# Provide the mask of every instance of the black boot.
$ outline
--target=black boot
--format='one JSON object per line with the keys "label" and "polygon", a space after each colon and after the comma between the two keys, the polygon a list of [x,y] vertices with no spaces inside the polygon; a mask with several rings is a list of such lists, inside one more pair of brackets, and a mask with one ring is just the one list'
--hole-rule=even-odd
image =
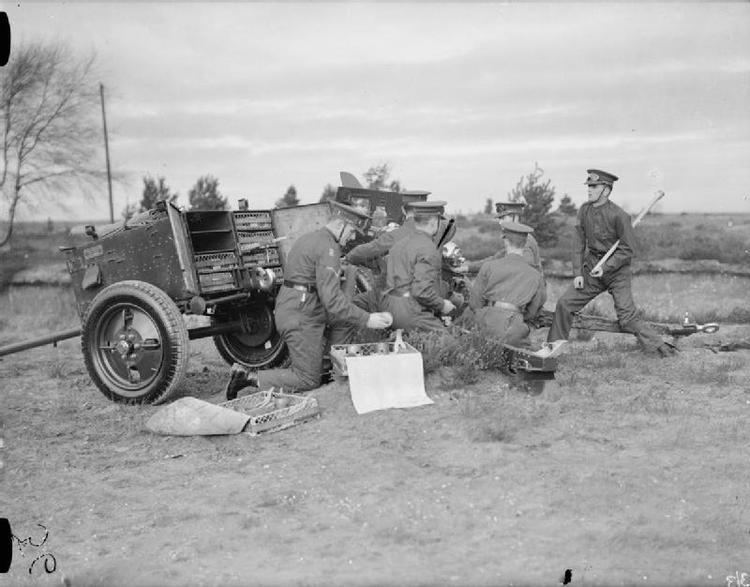
{"label": "black boot", "polygon": [[664,358],[675,355],[680,351],[674,344],[664,341],[658,348],[657,346],[657,351],[662,358]]}
{"label": "black boot", "polygon": [[225,387],[225,392],[226,400],[229,401],[237,398],[239,390],[248,387],[258,388],[258,378],[256,373],[250,371],[245,367],[238,363],[234,363],[230,370],[230,378]]}

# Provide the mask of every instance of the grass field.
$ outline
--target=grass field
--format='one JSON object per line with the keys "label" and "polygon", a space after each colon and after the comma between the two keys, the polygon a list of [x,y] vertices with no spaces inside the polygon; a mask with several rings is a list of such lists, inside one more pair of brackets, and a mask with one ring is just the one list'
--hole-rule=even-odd
{"label": "grass field", "polygon": [[[429,376],[425,385],[434,405],[358,416],[352,407],[345,382],[332,383],[312,392],[322,407],[322,418],[268,436],[162,437],[144,431],[144,422],[158,407],[114,405],[95,389],[85,371],[77,339],[0,359],[5,446],[0,500],[17,536],[40,538],[42,524],[50,533],[43,548],[17,546],[7,585],[60,585],[63,577],[74,586],[207,585],[557,585],[569,569],[573,585],[725,585],[728,574],[747,572],[750,525],[747,426],[750,404],[748,351],[713,354],[703,343],[750,338],[750,326],[724,326],[718,334],[685,338],[679,356],[664,360],[640,353],[633,336],[599,333],[589,341],[573,341],[556,375],[536,397],[516,389],[499,373],[485,372],[475,384],[456,387],[444,369]],[[0,297],[3,339],[16,339],[76,325],[68,290],[20,288]],[[228,370],[208,340],[192,341],[190,367],[179,393],[217,402]],[[55,571],[46,575],[39,564],[28,573],[31,561],[45,553],[55,555]]]}
{"label": "grass field", "polygon": [[[158,407],[114,405],[95,388],[86,372],[77,338],[0,359],[0,413],[4,426],[0,503],[18,538],[50,536],[41,548],[15,542],[13,566],[0,585],[142,586],[161,585],[426,585],[559,585],[569,571],[571,585],[729,585],[728,577],[750,572],[750,479],[747,475],[750,351],[712,353],[705,345],[750,339],[747,321],[749,279],[727,275],[636,275],[633,295],[648,319],[677,322],[687,310],[697,321],[719,320],[721,331],[679,340],[680,354],[667,360],[641,353],[633,336],[605,333],[571,341],[555,375],[539,395],[530,394],[496,371],[484,371],[469,385],[444,365],[428,375],[425,387],[434,405],[356,415],[345,380],[312,391],[322,408],[321,418],[266,436],[170,437],[150,434],[143,426]],[[79,325],[70,288],[14,287],[0,291],[0,346]],[[209,339],[191,341],[189,370],[178,393],[218,403],[228,370]],[[53,255],[50,237],[32,235],[6,257],[36,263]],[[549,279],[549,309],[570,280]],[[593,312],[613,316],[611,300],[606,294],[594,302]],[[46,574],[42,563],[54,555],[55,570]],[[544,328],[532,334],[536,345],[547,335]]]}

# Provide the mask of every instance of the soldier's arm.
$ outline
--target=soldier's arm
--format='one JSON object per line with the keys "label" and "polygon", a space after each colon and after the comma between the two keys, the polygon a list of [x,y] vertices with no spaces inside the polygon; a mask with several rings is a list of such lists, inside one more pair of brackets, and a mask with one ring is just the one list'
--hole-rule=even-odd
{"label": "soldier's arm", "polygon": [[330,319],[355,324],[361,327],[365,327],[369,317],[369,313],[350,302],[343,292],[340,285],[340,263],[339,258],[340,250],[325,247],[318,256],[315,269],[317,290],[321,301]]}
{"label": "soldier's arm", "polygon": [[442,310],[444,302],[437,289],[437,285],[439,280],[442,258],[438,250],[429,251],[426,247],[419,248],[416,252],[416,263],[414,267],[414,278],[411,286],[410,293],[422,306],[438,312]]}
{"label": "soldier's arm", "polygon": [[488,271],[485,265],[479,271],[479,273],[470,291],[469,302],[469,306],[475,311],[479,310],[480,308],[484,306],[484,298],[487,287],[488,279]]}
{"label": "soldier's arm", "polygon": [[582,271],[583,257],[585,249],[585,235],[583,225],[583,212],[585,207],[581,206],[578,211],[574,228],[572,254],[573,276],[579,276],[583,275]]}
{"label": "soldier's arm", "polygon": [[387,254],[395,241],[393,231],[389,232],[384,232],[370,242],[361,244],[353,248],[346,256],[346,260],[350,263],[357,265],[363,265],[373,260],[381,257]]}
{"label": "soldier's arm", "polygon": [[615,251],[605,264],[603,268],[604,272],[615,271],[631,261],[634,253],[635,237],[634,230],[629,216],[625,213],[616,214],[614,221],[617,237],[620,241]]}

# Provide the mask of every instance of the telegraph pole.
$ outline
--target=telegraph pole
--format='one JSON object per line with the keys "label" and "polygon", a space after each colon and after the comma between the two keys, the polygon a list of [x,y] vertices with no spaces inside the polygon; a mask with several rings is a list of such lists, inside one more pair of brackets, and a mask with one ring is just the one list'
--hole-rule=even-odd
{"label": "telegraph pole", "polygon": [[106,121],[104,101],[104,89],[103,84],[100,83],[100,90],[102,113],[106,162],[107,174],[109,201],[110,223],[114,223],[114,214],[113,205],[112,188],[108,142],[107,126]]}

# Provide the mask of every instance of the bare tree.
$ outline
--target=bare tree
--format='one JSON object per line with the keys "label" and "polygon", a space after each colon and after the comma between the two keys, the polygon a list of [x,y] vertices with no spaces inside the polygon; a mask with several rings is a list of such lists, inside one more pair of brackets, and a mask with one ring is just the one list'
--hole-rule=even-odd
{"label": "bare tree", "polygon": [[19,204],[44,196],[58,198],[74,185],[86,191],[93,180],[101,180],[105,174],[88,166],[101,141],[98,116],[98,87],[93,77],[94,55],[84,58],[76,57],[65,45],[55,44],[32,43],[15,47],[7,66],[0,70],[0,131],[1,135],[0,188],[8,208],[8,230],[0,239],[0,247],[12,238],[13,225]]}

